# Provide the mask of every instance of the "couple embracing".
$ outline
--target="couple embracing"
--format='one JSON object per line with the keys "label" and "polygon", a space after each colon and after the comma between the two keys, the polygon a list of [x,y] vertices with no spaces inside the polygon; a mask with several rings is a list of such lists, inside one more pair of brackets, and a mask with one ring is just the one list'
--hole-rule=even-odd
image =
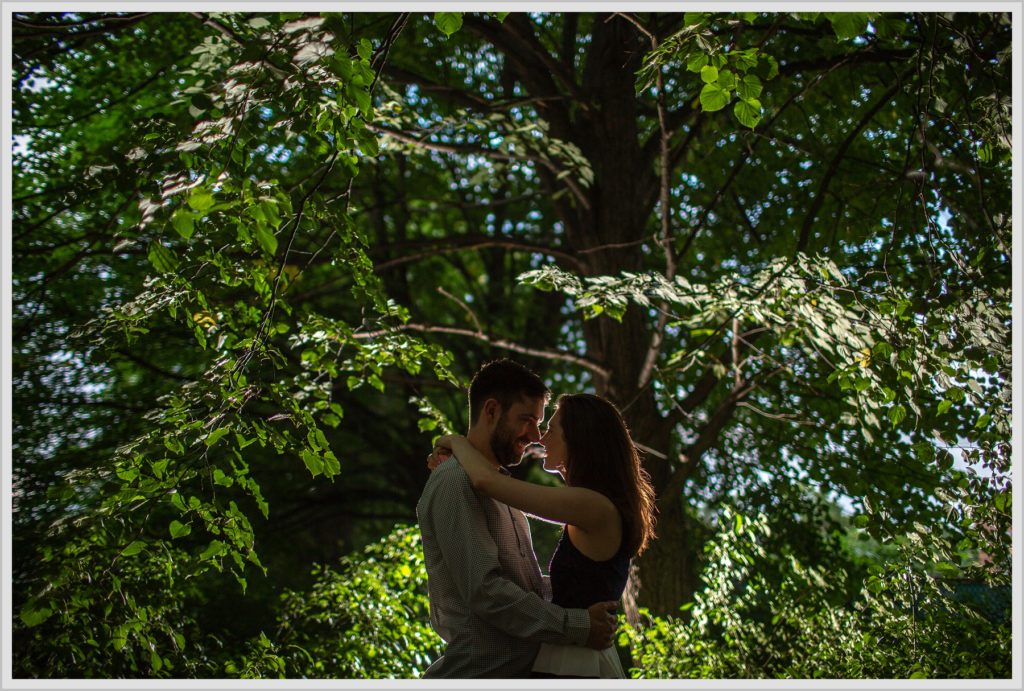
{"label": "couple embracing", "polygon": [[[447,644],[444,654],[425,671],[428,678],[533,677],[621,678],[625,676],[612,641],[617,621],[615,612],[627,581],[631,559],[639,555],[654,536],[654,492],[619,410],[603,398],[587,394],[561,395],[542,436],[541,429],[550,392],[538,375],[512,360],[498,360],[483,366],[475,376],[469,389],[470,427],[467,434],[443,436],[427,461],[432,470],[416,509],[427,568],[431,624]],[[562,476],[566,486],[551,487],[513,479],[507,469],[519,463],[527,446],[540,442],[547,449],[543,469]],[[546,577],[539,567],[525,513],[565,525]]]}

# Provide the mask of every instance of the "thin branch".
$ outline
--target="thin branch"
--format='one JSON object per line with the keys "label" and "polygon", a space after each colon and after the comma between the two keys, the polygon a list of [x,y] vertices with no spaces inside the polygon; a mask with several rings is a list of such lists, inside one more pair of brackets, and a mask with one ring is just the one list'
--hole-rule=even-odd
{"label": "thin branch", "polygon": [[610,243],[584,249],[578,250],[575,254],[582,255],[604,251],[627,248],[636,246],[652,240],[657,242],[656,237],[645,237],[640,239],[628,242]]}
{"label": "thin branch", "polygon": [[392,246],[392,249],[424,247],[423,251],[390,259],[375,265],[374,270],[378,273],[400,265],[420,260],[426,257],[469,250],[495,247],[543,254],[557,258],[568,264],[578,268],[580,264],[579,259],[572,254],[559,248],[531,243],[526,241],[509,238],[474,235],[448,238],[439,241],[412,243],[400,243]]}
{"label": "thin branch", "polygon": [[[659,204],[661,232],[660,243],[665,254],[666,267],[665,278],[669,281],[675,280],[676,262],[671,230],[670,189],[670,144],[672,133],[667,126],[663,70],[659,67],[656,78],[657,98],[657,109],[660,137],[659,165],[660,179]],[[668,305],[666,301],[662,301],[657,322],[638,377],[637,387],[643,389],[650,380],[663,344],[664,334],[668,319]],[[650,40],[652,52],[657,50],[658,42],[654,33],[648,30],[636,19],[625,13],[617,14],[635,26]]]}
{"label": "thin branch", "polygon": [[[754,158],[749,154],[745,156],[739,156],[727,178],[718,188],[714,197],[704,208],[699,219],[693,226],[690,233],[677,256],[681,259],[686,253],[704,225],[712,212],[736,178],[741,170]],[[770,132],[776,121],[789,106],[795,103],[824,80],[830,73],[838,69],[845,64],[844,60],[839,60],[813,78],[801,89],[790,96],[763,126],[756,129],[755,133],[765,133]],[[751,153],[761,140],[757,138],[751,146]]]}
{"label": "thin branch", "polygon": [[192,378],[178,373],[169,371],[157,366],[125,349],[117,349],[112,352],[150,371],[167,378],[182,381],[192,381]]}
{"label": "thin branch", "polygon": [[693,471],[703,454],[717,443],[719,437],[731,418],[738,404],[759,386],[760,382],[768,379],[783,371],[785,368],[777,368],[763,376],[737,382],[733,387],[729,394],[701,429],[695,442],[684,451],[680,457],[684,462],[677,468],[663,490],[658,502],[670,501],[680,493],[686,480]]}
{"label": "thin branch", "polygon": [[477,330],[478,333],[483,333],[484,330],[480,322],[475,313],[466,303],[450,293],[441,286],[436,287],[438,293],[452,300],[462,307],[464,311],[466,311]]}
{"label": "thin branch", "polygon": [[526,161],[540,164],[549,170],[555,177],[563,182],[571,191],[579,204],[585,209],[590,210],[590,202],[583,190],[571,174],[563,175],[566,171],[561,170],[553,161],[540,155],[525,153],[521,155],[514,155],[504,152],[484,147],[469,145],[447,144],[429,141],[422,137],[417,137],[412,134],[367,122],[366,128],[372,131],[415,146],[424,149],[459,155],[480,155],[491,159],[505,161]]}
{"label": "thin branch", "polygon": [[753,411],[758,415],[767,418],[791,423],[802,426],[818,427],[825,428],[823,423],[801,418],[795,414],[773,414],[763,410],[746,401],[740,401],[736,406],[747,408]]}
{"label": "thin branch", "polygon": [[[528,23],[528,19],[517,13],[512,13],[503,25],[468,13],[464,19],[464,26],[499,49],[516,69],[517,77],[531,94],[546,97],[563,96],[553,78],[558,77],[572,94],[576,105],[586,110],[587,99],[579,93],[579,88],[572,77],[564,67],[559,65],[537,40],[528,24],[525,28],[519,24],[521,20]],[[556,125],[556,130],[567,131],[570,121],[567,108],[546,109],[546,119]],[[562,105],[560,98],[553,105]]]}
{"label": "thin branch", "polygon": [[[211,27],[243,48],[247,45],[245,41],[236,34],[228,27],[200,12],[192,12],[191,15],[200,20],[206,25]],[[289,73],[285,70],[272,63],[266,57],[261,61],[266,67],[278,77],[282,79],[289,77]]]}
{"label": "thin branch", "polygon": [[[481,249],[500,248],[518,251],[539,253],[558,258],[568,265],[579,269],[579,259],[566,251],[548,246],[532,244],[527,242],[510,238],[499,239],[488,236],[467,236],[443,239],[438,241],[399,243],[390,245],[390,249],[420,247],[426,247],[424,250],[374,263],[373,271],[379,274],[397,267],[430,257]],[[349,278],[342,275],[307,291],[297,294],[292,298],[298,301],[308,300],[333,291],[335,286]],[[312,258],[306,265],[312,264]]]}
{"label": "thin branch", "polygon": [[836,173],[847,149],[880,110],[888,104],[890,100],[902,87],[904,79],[912,73],[913,69],[903,73],[865,114],[840,145],[822,178],[810,208],[805,218],[794,252],[794,256],[805,250],[809,239],[812,226],[824,202],[824,198],[832,179]]}
{"label": "thin branch", "polygon": [[354,338],[362,340],[375,338],[398,331],[414,331],[422,333],[442,333],[470,337],[495,347],[527,355],[553,360],[568,362],[585,368],[605,379],[611,378],[611,371],[586,358],[563,352],[544,350],[527,347],[505,339],[493,338],[482,332],[467,329],[411,323],[407,323],[393,327],[370,332],[357,333],[353,334]]}

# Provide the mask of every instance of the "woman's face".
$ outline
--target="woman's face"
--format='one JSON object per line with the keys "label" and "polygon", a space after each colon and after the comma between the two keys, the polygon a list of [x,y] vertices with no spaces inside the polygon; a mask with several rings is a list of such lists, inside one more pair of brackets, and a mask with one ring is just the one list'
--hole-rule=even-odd
{"label": "woman's face", "polygon": [[546,431],[541,439],[546,451],[546,455],[543,465],[545,471],[560,474],[564,480],[568,453],[561,426],[561,413],[557,409],[550,419]]}

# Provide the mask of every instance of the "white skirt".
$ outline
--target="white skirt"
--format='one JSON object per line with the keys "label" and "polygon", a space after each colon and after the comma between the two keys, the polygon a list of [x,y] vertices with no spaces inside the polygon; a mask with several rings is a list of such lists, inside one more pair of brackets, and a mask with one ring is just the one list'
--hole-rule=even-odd
{"label": "white skirt", "polygon": [[615,647],[611,646],[600,651],[581,646],[543,643],[534,663],[532,671],[563,676],[572,676],[594,678],[626,678]]}

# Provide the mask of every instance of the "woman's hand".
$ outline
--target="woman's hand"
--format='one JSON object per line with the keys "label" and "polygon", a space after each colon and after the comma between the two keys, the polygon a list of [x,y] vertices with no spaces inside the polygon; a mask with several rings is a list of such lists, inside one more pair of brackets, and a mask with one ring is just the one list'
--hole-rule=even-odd
{"label": "woman's hand", "polygon": [[445,435],[437,441],[436,446],[442,449],[449,449],[463,468],[475,490],[486,494],[488,480],[499,473],[492,463],[471,444],[466,437],[459,435]]}
{"label": "woman's hand", "polygon": [[450,448],[435,446],[432,452],[427,458],[427,466],[430,471],[432,471],[444,461],[450,458],[452,452]]}

